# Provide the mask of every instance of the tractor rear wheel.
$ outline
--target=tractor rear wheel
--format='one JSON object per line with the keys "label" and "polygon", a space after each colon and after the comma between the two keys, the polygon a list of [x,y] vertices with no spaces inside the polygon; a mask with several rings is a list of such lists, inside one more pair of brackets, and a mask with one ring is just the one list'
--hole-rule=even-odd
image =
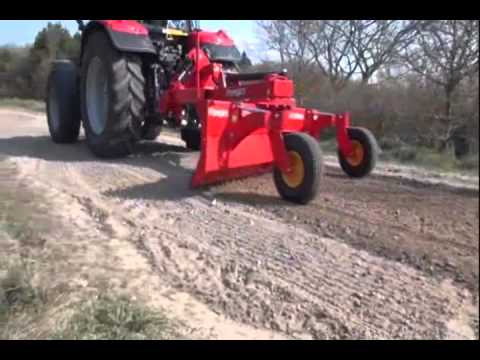
{"label": "tractor rear wheel", "polygon": [[110,158],[128,156],[132,151],[134,142],[142,138],[142,125],[146,103],[145,90],[145,80],[142,70],[141,58],[136,55],[122,53],[115,49],[107,35],[102,31],[97,31],[89,36],[82,61],[80,92],[82,117],[88,144],[93,153],[100,157]]}
{"label": "tractor rear wheel", "polygon": [[291,133],[284,136],[284,140],[287,152],[290,158],[292,170],[290,173],[284,173],[278,168],[274,168],[274,180],[278,193],[286,200],[304,205],[310,201],[317,195],[323,170],[323,164],[321,151],[315,139],[309,135],[304,133]]}
{"label": "tractor rear wheel", "polygon": [[77,69],[75,64],[70,61],[62,60],[60,61],[55,61],[49,75],[47,87],[47,99],[46,103],[48,128],[52,139],[55,143],[72,143],[78,140],[80,129],[80,109],[77,88]]}
{"label": "tractor rear wheel", "polygon": [[356,127],[347,128],[348,136],[352,142],[353,152],[349,157],[345,156],[338,150],[338,154],[340,166],[347,175],[354,178],[360,178],[369,175],[374,168],[376,164],[378,156],[378,146],[374,136],[368,129]]}
{"label": "tractor rear wheel", "polygon": [[162,125],[153,125],[145,124],[142,129],[142,139],[147,140],[153,141],[154,140],[160,135],[162,129]]}

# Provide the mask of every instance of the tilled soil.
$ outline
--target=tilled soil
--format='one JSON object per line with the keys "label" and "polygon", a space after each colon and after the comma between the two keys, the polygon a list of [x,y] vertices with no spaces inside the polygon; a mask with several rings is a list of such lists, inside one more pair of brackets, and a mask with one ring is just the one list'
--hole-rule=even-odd
{"label": "tilled soil", "polygon": [[[189,189],[189,180],[199,154],[186,151],[179,141],[162,135],[157,142],[139,144],[135,156],[123,160],[99,161],[88,150],[84,141],[68,146],[55,145],[50,141],[44,117],[3,111],[0,115],[0,153],[16,162],[23,176],[63,194],[102,226],[91,230],[113,238],[129,238],[139,244],[160,279],[178,291],[185,292],[215,312],[238,323],[296,338],[332,339],[478,338],[478,241],[479,235],[478,190],[429,184],[393,176],[374,175],[361,181],[346,178],[336,167],[326,167],[319,197],[307,206],[295,206],[279,199],[270,174],[195,191]],[[64,200],[66,225],[70,204]],[[76,227],[71,218],[67,226]]]}
{"label": "tilled soil", "polygon": [[371,253],[396,261],[407,264],[429,275],[439,278],[449,277],[466,286],[475,293],[478,293],[479,198],[477,190],[453,188],[439,185],[431,186],[408,180],[374,175],[369,178],[356,181],[345,177],[340,169],[328,167],[325,172],[320,196],[307,206],[297,206],[286,204],[279,199],[270,177],[266,176],[225,185],[217,191],[217,196],[221,199],[237,201],[249,206],[259,215],[270,218],[280,218],[287,223],[294,224],[320,236],[339,239],[358,249],[364,249]]}

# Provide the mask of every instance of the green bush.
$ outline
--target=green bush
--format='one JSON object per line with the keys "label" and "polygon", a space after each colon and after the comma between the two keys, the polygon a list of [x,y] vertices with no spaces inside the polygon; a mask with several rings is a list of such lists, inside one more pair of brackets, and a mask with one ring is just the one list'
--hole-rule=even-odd
{"label": "green bush", "polygon": [[43,99],[45,95],[46,84],[52,61],[56,59],[76,59],[80,52],[81,37],[78,33],[73,36],[59,23],[55,24],[49,23],[36,36],[34,42],[31,46],[19,47],[0,47],[0,96],[5,97],[13,97]]}

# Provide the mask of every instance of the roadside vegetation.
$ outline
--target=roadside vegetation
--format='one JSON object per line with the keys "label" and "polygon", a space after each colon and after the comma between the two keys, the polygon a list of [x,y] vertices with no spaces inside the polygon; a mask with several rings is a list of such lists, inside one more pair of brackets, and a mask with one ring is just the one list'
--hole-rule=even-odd
{"label": "roadside vegetation", "polygon": [[35,112],[45,112],[46,110],[45,102],[43,101],[30,99],[12,98],[0,98],[0,108],[14,108],[23,109]]}
{"label": "roadside vegetation", "polygon": [[70,287],[68,283],[60,284],[53,280],[61,262],[69,259],[62,258],[49,236],[50,229],[55,225],[50,221],[44,208],[48,208],[40,195],[31,193],[28,189],[13,181],[15,173],[13,166],[0,158],[0,339],[102,339],[107,340],[140,339],[171,339],[180,337],[177,324],[160,311],[152,309],[128,294],[108,292],[106,296],[100,287],[92,294]]}

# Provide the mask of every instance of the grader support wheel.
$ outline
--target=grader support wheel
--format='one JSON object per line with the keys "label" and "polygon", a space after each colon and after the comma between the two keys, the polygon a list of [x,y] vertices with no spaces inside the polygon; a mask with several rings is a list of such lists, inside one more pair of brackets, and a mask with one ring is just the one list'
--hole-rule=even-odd
{"label": "grader support wheel", "polygon": [[313,137],[304,133],[292,133],[284,135],[286,149],[290,158],[292,169],[291,173],[284,173],[276,167],[274,170],[274,180],[277,190],[282,197],[286,200],[301,204],[307,203],[313,199],[318,192],[323,169],[322,155],[318,144]]}
{"label": "grader support wheel", "polygon": [[339,150],[338,154],[340,166],[347,175],[353,178],[361,178],[369,175],[374,168],[376,164],[378,156],[378,146],[372,133],[368,129],[352,127],[353,128],[348,128],[348,135],[352,143],[353,151],[350,156],[344,156]]}

